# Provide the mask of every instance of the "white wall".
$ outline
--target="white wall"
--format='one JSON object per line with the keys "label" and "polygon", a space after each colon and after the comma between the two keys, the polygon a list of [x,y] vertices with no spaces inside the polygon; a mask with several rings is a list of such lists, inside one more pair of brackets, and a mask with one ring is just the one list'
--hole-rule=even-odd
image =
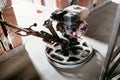
{"label": "white wall", "polygon": [[0,10],[5,7],[7,0],[0,0]]}
{"label": "white wall", "polygon": [[41,5],[41,1],[39,0],[33,0],[34,4],[36,4]]}
{"label": "white wall", "polygon": [[120,3],[120,0],[110,0],[116,3]]}
{"label": "white wall", "polygon": [[56,0],[45,0],[45,6],[52,9],[56,8]]}

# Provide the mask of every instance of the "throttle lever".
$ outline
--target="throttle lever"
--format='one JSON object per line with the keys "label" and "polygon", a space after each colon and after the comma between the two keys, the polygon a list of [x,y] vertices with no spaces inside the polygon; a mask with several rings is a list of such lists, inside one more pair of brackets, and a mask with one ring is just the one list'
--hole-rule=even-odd
{"label": "throttle lever", "polygon": [[31,27],[36,27],[37,25],[37,23],[35,23],[29,27],[31,30]]}

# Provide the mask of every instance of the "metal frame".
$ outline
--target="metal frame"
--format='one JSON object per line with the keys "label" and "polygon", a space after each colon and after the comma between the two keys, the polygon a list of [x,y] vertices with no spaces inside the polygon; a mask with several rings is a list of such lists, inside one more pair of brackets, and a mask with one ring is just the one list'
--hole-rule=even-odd
{"label": "metal frame", "polygon": [[[119,30],[120,28],[119,29],[120,25],[120,5],[119,3],[118,7],[115,19],[114,20],[113,29],[112,33],[108,47],[108,49],[104,63],[102,67],[101,74],[99,80],[108,80],[108,72],[112,72],[114,71],[116,67],[119,63],[118,64],[119,60],[119,59],[114,63],[117,63],[112,66],[111,70],[110,67],[111,60],[113,57],[112,58],[113,54],[113,51],[115,47],[118,35]],[[110,69],[110,71],[108,71],[109,69]],[[109,73],[109,75],[110,75],[110,74]]]}

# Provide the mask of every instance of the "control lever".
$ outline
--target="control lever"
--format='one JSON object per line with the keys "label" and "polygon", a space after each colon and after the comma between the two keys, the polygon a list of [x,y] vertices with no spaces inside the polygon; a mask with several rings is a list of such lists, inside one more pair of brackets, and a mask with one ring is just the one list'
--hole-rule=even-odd
{"label": "control lever", "polygon": [[[35,31],[30,27],[34,27],[32,26],[36,27],[38,25],[35,23],[28,28],[22,28],[18,26],[7,22],[2,20],[0,20],[0,24],[6,25],[17,30],[16,33],[17,34],[21,36],[25,36],[32,35],[43,38],[44,41],[47,42],[51,43],[52,41],[55,42],[62,43],[60,38],[58,36],[56,32],[54,33],[54,31],[53,27],[50,26],[52,26],[50,22],[49,21],[45,24],[47,25],[49,22],[49,28],[50,30],[53,34],[53,35],[50,34],[44,31],[42,31],[38,32],[40,31]],[[24,35],[20,33],[21,31],[27,33]],[[53,32],[52,32],[52,31],[53,31]]]}
{"label": "control lever", "polygon": [[45,21],[43,25],[44,26],[49,29],[53,36],[54,37],[59,39],[60,41],[60,39],[58,35],[54,29],[52,25],[52,21],[49,19]]}

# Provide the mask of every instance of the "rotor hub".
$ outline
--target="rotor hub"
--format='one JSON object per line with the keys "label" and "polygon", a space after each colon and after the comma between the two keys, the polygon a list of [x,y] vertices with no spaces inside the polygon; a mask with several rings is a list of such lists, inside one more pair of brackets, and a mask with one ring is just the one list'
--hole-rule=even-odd
{"label": "rotor hub", "polygon": [[89,60],[90,60],[93,54],[92,52],[93,52],[92,46],[87,42],[83,39],[78,39],[79,43],[78,45],[75,45],[71,47],[71,48],[67,50],[69,53],[69,55],[67,56],[63,55],[63,49],[61,47],[60,43],[56,43],[56,42],[52,44],[47,44],[46,49],[46,56],[47,56],[50,63],[55,66],[61,68],[73,68],[81,65],[85,63]]}

